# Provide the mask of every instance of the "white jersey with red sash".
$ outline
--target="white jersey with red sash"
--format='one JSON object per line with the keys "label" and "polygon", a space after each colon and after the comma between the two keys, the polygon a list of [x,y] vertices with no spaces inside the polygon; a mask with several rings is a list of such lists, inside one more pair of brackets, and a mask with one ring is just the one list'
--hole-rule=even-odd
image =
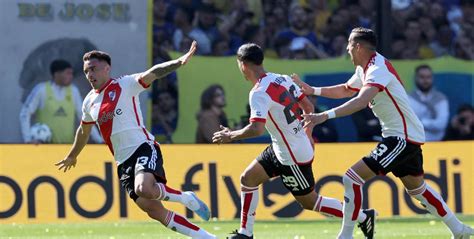
{"label": "white jersey with red sash", "polygon": [[257,121],[264,122],[266,128],[271,136],[273,149],[280,163],[284,165],[307,164],[311,163],[314,155],[314,151],[308,137],[302,127],[302,118],[299,112],[299,106],[298,101],[304,98],[305,96],[289,76],[272,73],[266,73],[259,81],[250,92],[249,99],[251,112],[250,121]]}
{"label": "white jersey with red sash", "polygon": [[148,141],[154,141],[154,137],[145,128],[140,107],[138,94],[149,87],[138,79],[138,75],[128,75],[115,79],[111,79],[98,90],[91,90],[84,100],[82,108],[83,115],[82,118],[82,124],[97,124],[104,140],[108,146],[118,164],[122,163],[131,156],[140,145]]}
{"label": "white jersey with red sash", "polygon": [[354,75],[350,78],[346,84],[348,88],[355,91],[359,91],[364,85],[374,86],[379,88],[379,92],[370,103],[369,106],[381,123],[383,137],[396,136],[401,137],[412,143],[419,144],[423,144],[425,140],[424,128],[420,121],[410,106],[408,96],[405,90],[402,82],[400,78],[390,62],[380,54],[376,53],[371,58],[365,68],[358,66]]}

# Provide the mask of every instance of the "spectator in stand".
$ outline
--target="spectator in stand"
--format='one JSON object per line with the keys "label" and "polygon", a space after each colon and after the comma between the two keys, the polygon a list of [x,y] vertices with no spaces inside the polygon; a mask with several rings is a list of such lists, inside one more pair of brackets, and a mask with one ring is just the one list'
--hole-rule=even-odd
{"label": "spectator in stand", "polygon": [[329,17],[327,25],[325,29],[324,30],[324,35],[326,39],[332,39],[337,35],[342,34],[346,34],[348,28],[345,24],[345,20],[344,19],[341,15],[337,14],[334,14]]}
{"label": "spectator in stand", "polygon": [[[308,23],[309,19],[307,11],[301,6],[297,4],[293,4],[290,10],[289,19],[289,23],[290,27],[282,31],[277,35],[277,39],[286,38],[291,41],[296,38],[304,38],[308,40],[315,48],[321,47],[319,42],[314,31],[310,28]],[[320,49],[321,53],[317,58],[323,58],[328,56]]]}
{"label": "spectator in stand", "polygon": [[[175,50],[179,50],[179,45],[183,36],[185,35],[189,35],[190,33],[193,29],[192,24],[194,17],[194,13],[192,10],[182,7],[177,7],[174,14],[173,18],[173,22],[176,27],[177,28],[172,37],[173,39],[173,45]],[[200,49],[201,47],[202,43],[198,42]]]}
{"label": "spectator in stand", "polygon": [[474,60],[474,45],[473,41],[463,34],[463,35],[458,36],[454,45],[454,57],[466,60]]}
{"label": "spectator in stand", "polygon": [[449,12],[447,12],[447,19],[449,22],[450,27],[456,36],[457,35],[461,32],[461,25],[463,25],[463,14],[462,9],[458,6],[454,6],[449,9]]}
{"label": "spectator in stand", "polygon": [[[239,46],[243,44],[243,40],[246,30],[249,26],[254,24],[254,18],[256,14],[252,11],[256,11],[256,9],[250,10],[249,6],[247,1],[233,0],[230,4],[230,9],[227,13],[220,16],[220,23],[218,27],[221,39],[227,40],[232,54],[235,54]],[[257,7],[258,10],[258,6],[253,6]]]}
{"label": "spectator in stand", "polygon": [[449,118],[449,106],[447,97],[433,87],[433,73],[431,67],[427,65],[419,65],[415,71],[415,78],[416,90],[409,95],[410,99],[410,103],[415,113],[422,123],[424,127],[426,141],[439,141],[443,138]]}
{"label": "spectator in stand", "polygon": [[[300,37],[307,38],[318,51],[331,54],[318,54],[315,58],[337,57],[341,55],[334,51],[333,41],[338,42],[343,35],[347,35],[349,30],[356,26],[373,27],[374,8],[376,1],[372,0],[331,1],[323,0],[264,0],[260,1],[240,0],[225,1],[221,0],[188,0],[184,1],[168,0],[156,0],[154,29],[155,43],[169,50],[169,37],[172,33],[172,42],[175,50],[180,50],[180,44],[186,36],[198,41],[199,45],[198,54],[205,55],[214,55],[213,48],[215,53],[220,55],[225,54],[223,50],[227,44],[233,54],[237,47],[248,40],[247,30],[252,30],[251,26],[259,25],[259,29],[265,34],[265,46],[284,53],[286,43],[282,44],[281,37],[289,38],[290,42],[295,38]],[[392,29],[394,37],[392,43],[399,48],[403,46],[401,51],[394,51],[394,58],[401,59],[424,59],[447,55],[469,59],[473,58],[470,50],[463,46],[469,45],[474,37],[474,11],[473,4],[468,0],[461,0],[453,2],[421,0],[417,1],[392,1]],[[401,44],[401,38],[398,34],[399,29],[405,29],[402,34],[406,44]],[[285,59],[289,58],[289,54],[280,54]],[[446,24],[450,28],[451,34],[447,34]],[[457,40],[463,34],[469,42],[464,39]],[[175,19],[171,23],[166,19]],[[299,58],[305,54],[296,54]],[[227,40],[228,44],[222,43]]]}
{"label": "spectator in stand", "polygon": [[[194,17],[194,12],[187,8],[182,7],[178,7],[175,12],[173,20],[175,25],[178,29],[174,32],[173,37],[173,43],[174,49],[183,52],[187,52],[189,44],[193,40],[196,40],[198,44],[197,54],[202,55],[207,55],[211,53],[212,48],[212,44],[210,40],[204,32],[198,29],[193,27],[192,24]],[[182,48],[183,45],[187,47]],[[190,42],[187,41],[191,38]]]}
{"label": "spectator in stand", "polygon": [[156,102],[153,102],[152,125],[152,133],[160,143],[172,143],[172,135],[176,128],[177,124],[177,117],[178,115],[176,103],[176,97],[169,91],[159,91],[156,96]]}
{"label": "spectator in stand", "polygon": [[219,85],[211,85],[205,90],[203,92],[201,96],[201,109],[197,115],[198,125],[196,135],[196,143],[212,143],[212,139],[214,132],[220,131],[220,125],[228,127],[228,122],[227,117],[223,109],[226,105],[225,94],[224,89]]}
{"label": "spectator in stand", "polygon": [[203,3],[198,9],[196,15],[197,13],[197,23],[195,29],[205,34],[209,41],[211,45],[209,47],[207,54],[210,54],[212,49],[212,45],[215,40],[217,40],[220,35],[219,31],[217,27],[217,23],[216,20],[218,11],[214,6],[213,4],[205,4]]}
{"label": "spectator in stand", "polygon": [[376,118],[372,111],[367,107],[355,113],[352,116],[353,121],[356,126],[357,131],[358,135],[358,142],[370,142],[374,141],[381,142],[382,140],[381,131],[381,127],[378,118]]}
{"label": "spectator in stand", "polygon": [[[271,16],[276,20],[274,21],[275,31],[272,37],[276,35],[280,31],[288,27],[288,15],[289,17],[288,9],[290,8],[289,1],[285,0],[264,0],[264,9],[266,16],[270,15]],[[267,23],[265,27],[272,27],[272,25],[268,24]]]}
{"label": "spectator in stand", "polygon": [[[421,27],[417,19],[413,18],[407,21],[405,25],[405,29],[404,34],[407,42],[406,47],[406,51],[412,54],[405,54],[405,57],[411,57],[407,59],[423,59],[435,57],[433,51],[428,47],[422,34]],[[411,55],[414,53],[416,55]]]}
{"label": "spectator in stand", "polygon": [[291,57],[291,53],[290,46],[291,40],[290,40],[286,38],[278,38],[275,40],[274,47],[278,57],[281,59],[290,59]]}
{"label": "spectator in stand", "polygon": [[215,56],[229,56],[233,54],[229,47],[229,43],[226,39],[222,38],[218,38],[212,45],[212,55]]}
{"label": "spectator in stand", "polygon": [[[375,13],[375,8],[376,0],[359,0],[359,5],[361,9],[360,14],[358,21],[358,26],[369,28],[372,26],[372,18],[374,17]],[[351,28],[353,27],[352,25]]]}
{"label": "spectator in stand", "polygon": [[330,41],[328,52],[331,57],[336,57],[345,56],[347,55],[347,51],[346,49],[348,36],[342,33],[337,35],[332,39]]}
{"label": "spectator in stand", "polygon": [[429,7],[427,8],[429,9],[427,13],[435,26],[440,26],[446,24],[447,21],[446,12],[443,7],[439,2],[434,1],[428,4]]}
{"label": "spectator in stand", "polygon": [[433,51],[436,57],[439,57],[447,55],[452,55],[453,49],[453,34],[449,26],[450,25],[445,24],[440,26],[436,35],[436,39],[432,42],[430,43],[430,47]]}
{"label": "spectator in stand", "polygon": [[314,18],[314,32],[318,35],[323,35],[323,31],[326,27],[328,20],[332,13],[331,12],[328,7],[327,1],[325,0],[307,0],[302,4],[306,4],[304,6],[308,8],[313,10]]}
{"label": "spectator in stand", "polygon": [[436,40],[437,35],[437,31],[431,19],[432,18],[430,18],[426,16],[423,16],[418,19],[420,26],[424,26],[421,29],[423,37],[425,37],[427,43],[428,42],[432,42]]}
{"label": "spectator in stand", "polygon": [[243,36],[243,42],[246,43],[254,43],[262,47],[262,49],[266,49],[266,37],[263,28],[257,25],[248,25]]}
{"label": "spectator in stand", "polygon": [[474,110],[471,105],[465,104],[467,105],[462,105],[458,108],[457,115],[453,116],[449,125],[446,131],[446,135],[444,136],[444,140],[474,140]]}
{"label": "spectator in stand", "polygon": [[391,44],[392,56],[391,58],[394,59],[402,59],[403,57],[404,50],[406,49],[406,42],[404,37],[399,35],[393,39],[393,40]]}
{"label": "spectator in stand", "polygon": [[174,33],[176,29],[173,23],[166,21],[166,17],[168,10],[169,4],[164,0],[155,0],[153,7],[154,16],[153,29],[154,40],[154,44],[162,48],[169,50],[173,50],[171,37]]}

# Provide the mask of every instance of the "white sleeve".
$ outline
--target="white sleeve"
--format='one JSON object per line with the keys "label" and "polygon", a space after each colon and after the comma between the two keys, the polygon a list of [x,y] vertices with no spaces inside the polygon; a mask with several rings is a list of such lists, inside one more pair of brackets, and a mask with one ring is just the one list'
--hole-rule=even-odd
{"label": "white sleeve", "polygon": [[249,97],[250,107],[250,117],[249,121],[252,122],[256,122],[254,121],[266,123],[265,122],[268,115],[268,112],[270,108],[271,99],[270,98],[265,92],[258,91],[256,92],[252,92]]}
{"label": "white sleeve", "polygon": [[31,125],[31,116],[37,111],[41,104],[44,104],[45,92],[45,84],[40,83],[34,87],[30,93],[22,106],[20,113],[20,124],[22,136],[24,142],[31,142],[31,135],[30,131]]}
{"label": "white sleeve", "polygon": [[447,100],[445,99],[436,104],[434,108],[436,112],[436,118],[432,119],[423,118],[422,123],[425,128],[426,129],[436,131],[443,131],[445,130],[449,120],[449,105]]}
{"label": "white sleeve", "polygon": [[386,71],[375,65],[374,65],[370,67],[369,68],[366,73],[364,85],[373,86],[379,88],[379,91],[383,91],[385,88],[390,82],[390,80],[395,76],[389,75],[391,74],[387,71]]}
{"label": "white sleeve", "polygon": [[353,91],[359,91],[362,86],[363,69],[359,66],[357,66],[355,71],[351,78],[345,84],[347,88]]}
{"label": "white sleeve", "polygon": [[130,92],[131,95],[137,95],[143,91],[150,87],[150,85],[146,85],[140,78],[140,72],[135,74],[123,76],[121,77],[117,80],[124,90]]}
{"label": "white sleeve", "polygon": [[[74,100],[75,109],[78,120],[82,123],[86,122],[87,123],[88,122],[83,120],[88,117],[85,117],[84,116],[83,106],[82,98],[77,87],[73,85],[72,87],[72,91]],[[97,143],[102,143],[103,141],[101,135],[100,135],[96,126],[95,125],[92,129],[91,134],[92,140]]]}
{"label": "white sleeve", "polygon": [[82,105],[82,112],[81,123],[84,124],[95,124],[95,122],[90,114],[89,109],[88,105],[87,107],[88,102],[85,100]]}

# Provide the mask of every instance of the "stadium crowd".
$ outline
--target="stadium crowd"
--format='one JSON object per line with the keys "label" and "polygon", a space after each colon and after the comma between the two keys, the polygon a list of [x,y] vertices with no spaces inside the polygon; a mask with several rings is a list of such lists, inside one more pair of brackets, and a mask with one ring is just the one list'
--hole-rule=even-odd
{"label": "stadium crowd", "polygon": [[[359,26],[375,29],[377,0],[172,0],[154,0],[153,11],[153,65],[171,60],[170,51],[186,52],[193,40],[198,41],[197,55],[216,56],[233,56],[240,45],[249,42],[255,42],[264,49],[266,58],[294,59],[325,59],[339,57],[347,57],[347,38],[352,28]],[[474,61],[474,2],[470,0],[392,0],[391,27],[390,35],[392,35],[389,52],[383,54],[392,59],[427,59],[445,56],[450,56],[469,61]],[[471,104],[461,105],[456,104],[449,109],[450,95],[445,95],[434,87],[434,74],[429,66],[424,66],[414,72],[416,88],[410,93],[411,101],[425,127],[428,140],[436,141],[443,140],[474,139],[474,112]],[[173,143],[172,136],[176,129],[179,115],[178,100],[177,73],[173,72],[160,81],[154,81],[152,89],[152,132],[160,143]],[[210,90],[203,92],[200,112],[195,112],[198,125],[195,142],[201,143],[210,142],[210,138],[221,123],[235,129],[244,126],[248,120],[248,115],[241,116],[241,120],[227,119],[224,108],[226,104],[225,95],[222,86],[214,86],[222,90]],[[70,93],[53,92],[42,85],[44,93],[32,95],[23,107],[21,119],[24,142],[34,142],[28,134],[30,126],[34,124],[30,117],[48,109],[53,112],[45,115],[64,115],[61,100]],[[358,141],[376,141],[380,139],[380,128],[377,120],[370,110],[364,110],[352,116]],[[316,142],[334,142],[343,140],[338,133],[339,128],[332,122],[316,126],[313,135]],[[67,73],[70,63],[65,62],[63,67],[56,73],[51,72],[53,80]],[[311,97],[317,112],[324,110],[324,105],[318,104],[316,97]],[[54,93],[57,99],[46,104],[41,99]],[[74,112],[70,112],[69,125],[74,126]],[[70,130],[62,128],[61,132],[69,132],[68,142],[73,140]],[[34,106],[28,102],[41,102]],[[46,123],[56,121],[48,119]],[[208,122],[214,122],[211,128]],[[44,105],[53,105],[49,108]],[[53,143],[60,142],[55,139]]]}
{"label": "stadium crowd", "polygon": [[[153,46],[154,64],[170,60],[169,51],[185,52],[193,39],[199,43],[197,55],[224,56],[234,55],[241,44],[251,42],[259,44],[265,51],[266,57],[286,59],[323,59],[347,56],[346,46],[348,35],[353,27],[359,26],[375,28],[376,0],[234,0],[230,1],[218,0],[154,0]],[[474,60],[474,2],[467,0],[424,0],[404,1],[392,0],[392,23],[391,59],[428,59],[447,55],[466,60]],[[153,89],[153,132],[161,142],[172,143],[171,136],[176,128],[178,105],[177,74],[173,73],[164,80],[156,82]],[[380,136],[380,129],[376,118],[368,111],[363,111],[352,118],[358,129],[359,141],[376,141]],[[452,119],[434,119],[443,122],[435,140],[441,140],[447,128],[449,132],[444,139],[472,139],[472,125],[462,120],[464,127],[460,127],[458,120],[459,116],[455,115]],[[332,125],[323,125],[316,127],[314,137],[318,142],[333,142],[338,140],[336,127]],[[458,111],[467,115],[472,115],[472,106],[464,105]],[[463,128],[461,136],[452,137],[454,128]],[[212,134],[212,132],[196,132],[200,134]],[[430,102],[429,97],[424,97],[425,101]],[[166,98],[165,103],[161,102],[162,98]],[[196,119],[200,121],[200,113]]]}
{"label": "stadium crowd", "polygon": [[[322,59],[346,55],[345,47],[347,38],[351,29],[357,26],[374,28],[376,0],[234,0],[230,1],[216,0],[155,0],[153,29],[155,47],[165,50],[184,51],[193,39],[199,42],[198,54],[218,56],[233,55],[241,44],[248,42],[255,42],[264,48],[268,57],[277,57],[287,59]],[[391,59],[425,59],[448,55],[467,60],[474,60],[474,47],[472,41],[474,37],[474,2],[467,0],[424,0],[404,1],[392,0],[392,52]]]}

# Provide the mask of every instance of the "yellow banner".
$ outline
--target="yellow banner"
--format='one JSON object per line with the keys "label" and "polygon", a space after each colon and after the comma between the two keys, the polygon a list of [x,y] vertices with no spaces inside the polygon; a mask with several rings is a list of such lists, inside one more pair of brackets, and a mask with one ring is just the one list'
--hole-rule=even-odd
{"label": "yellow banner", "polygon": [[[125,218],[141,220],[147,219],[146,214],[140,211],[120,188],[116,172],[116,167],[107,148],[101,145],[86,146],[75,168],[66,173],[57,170],[54,163],[60,160],[68,152],[70,145],[0,145],[0,223],[74,222],[94,219],[111,221]],[[267,145],[162,145],[164,164],[169,186],[181,190],[193,190],[212,208],[212,216],[221,219],[239,218],[240,202],[239,176],[247,166]],[[474,195],[474,179],[472,175],[474,171],[474,141],[454,142],[430,143],[423,146],[425,171],[428,182],[441,193],[453,211],[465,214],[474,214],[474,204],[471,199]],[[326,196],[343,199],[343,191],[341,177],[346,169],[370,151],[376,145],[370,142],[359,144],[316,144],[316,159],[313,165],[317,191]],[[365,192],[364,207],[375,207],[380,213],[380,217],[389,217],[394,215],[407,216],[423,213],[421,206],[406,195],[400,182],[390,175],[367,183],[364,188]],[[289,217],[301,219],[315,219],[325,217],[317,213],[302,210],[290,194],[282,185],[279,178],[260,186],[260,200],[258,208],[258,219],[273,219],[283,217]],[[185,215],[194,216],[181,205],[176,203],[165,203],[169,208]]]}

